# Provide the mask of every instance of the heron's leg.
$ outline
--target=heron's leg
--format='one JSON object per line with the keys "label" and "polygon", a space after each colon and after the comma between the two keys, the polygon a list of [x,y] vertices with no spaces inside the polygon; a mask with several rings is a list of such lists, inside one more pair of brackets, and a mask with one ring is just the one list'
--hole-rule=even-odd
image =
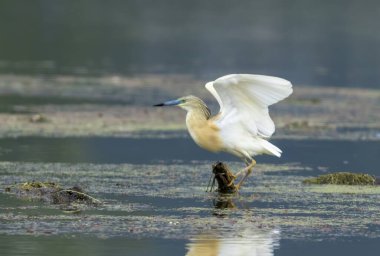
{"label": "heron's leg", "polygon": [[244,176],[239,182],[236,186],[237,190],[239,190],[243,183],[251,173],[253,168],[256,164],[256,162],[253,158],[251,162],[245,169],[246,169],[246,172]]}
{"label": "heron's leg", "polygon": [[245,161],[246,167],[239,171],[235,174],[233,176],[230,182],[227,186],[231,186],[236,178],[243,174],[247,172],[250,165],[252,161],[252,159],[243,158],[244,163]]}
{"label": "heron's leg", "polygon": [[236,175],[231,174],[233,175],[231,180],[227,185],[227,187],[233,186],[231,185],[233,184],[235,179],[237,178]]}
{"label": "heron's leg", "polygon": [[250,158],[250,160],[246,159],[244,159],[244,161],[246,165],[246,167],[241,170],[234,175],[236,177],[234,177],[235,179],[244,173],[248,171],[247,170],[249,167],[252,161]]}

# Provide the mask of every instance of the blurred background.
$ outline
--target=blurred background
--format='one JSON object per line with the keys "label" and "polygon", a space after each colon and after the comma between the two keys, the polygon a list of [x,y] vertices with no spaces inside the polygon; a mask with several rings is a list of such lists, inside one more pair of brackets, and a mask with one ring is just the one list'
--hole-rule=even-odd
{"label": "blurred background", "polygon": [[[166,255],[185,255],[187,250],[204,246],[200,235],[208,235],[214,249],[217,243],[231,249],[241,248],[267,255],[358,255],[378,249],[380,241],[380,203],[379,188],[337,190],[333,188],[316,190],[302,184],[303,178],[341,171],[380,175],[380,32],[380,0],[239,0],[0,0],[0,255],[74,255],[80,253],[86,255]],[[191,94],[204,99],[214,114],[220,109],[217,102],[203,86],[207,82],[229,73],[265,74],[286,78],[294,84],[294,94],[269,110],[277,128],[272,142],[284,151],[282,158],[258,157],[257,175],[253,175],[235,202],[221,201],[211,193],[204,193],[210,173],[210,164],[218,160],[228,161],[232,170],[239,170],[243,164],[228,154],[214,154],[199,148],[189,136],[185,124],[185,112],[178,108],[152,108],[153,104]],[[11,184],[21,184],[27,181],[52,181],[67,187],[79,186],[92,196],[106,202],[101,207],[71,214],[62,212],[63,208],[34,200],[21,200],[3,190]],[[231,205],[236,209],[222,209]],[[221,237],[232,239],[216,241]]]}
{"label": "blurred background", "polygon": [[227,73],[256,73],[269,74],[287,78],[295,84],[326,86],[379,88],[380,68],[380,35],[379,31],[380,3],[376,0],[334,0],[326,1],[304,0],[229,1],[225,0],[194,0],[190,1],[168,0],[163,1],[145,0],[82,0],[68,1],[36,0],[32,1],[16,0],[0,0],[0,74],[58,74],[99,76],[106,75],[131,75],[151,73],[166,74],[189,74],[200,79],[211,79]]}

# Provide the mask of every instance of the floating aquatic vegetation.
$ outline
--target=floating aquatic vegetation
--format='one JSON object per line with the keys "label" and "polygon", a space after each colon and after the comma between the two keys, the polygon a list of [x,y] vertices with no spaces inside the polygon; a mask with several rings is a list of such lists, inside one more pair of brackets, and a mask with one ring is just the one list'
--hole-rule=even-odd
{"label": "floating aquatic vegetation", "polygon": [[[70,184],[78,184],[90,194],[104,199],[99,207],[89,207],[85,204],[80,207],[72,203],[62,209],[74,213],[81,209],[83,214],[77,215],[68,215],[58,209],[62,208],[52,203],[43,203],[33,200],[20,200],[11,193],[0,193],[0,234],[32,234],[36,235],[51,234],[71,235],[80,234],[103,237],[115,237],[119,236],[131,238],[147,237],[179,239],[185,239],[207,232],[223,238],[227,235],[233,237],[240,237],[244,235],[244,230],[265,232],[275,229],[281,229],[281,235],[287,239],[332,239],[339,237],[361,236],[366,237],[380,237],[380,227],[376,224],[380,216],[380,186],[303,185],[304,175],[312,175],[313,169],[299,165],[257,165],[255,175],[247,179],[247,185],[236,194],[221,196],[217,193],[206,193],[205,190],[211,170],[210,163],[141,165],[123,164],[84,164],[42,163],[18,163],[0,162],[0,192],[9,184],[21,185],[27,176],[30,180],[48,180],[52,183],[42,183],[27,184],[26,188],[55,186],[66,187]],[[340,192],[326,193],[330,187],[344,188],[354,193]],[[230,169],[235,170],[241,167],[240,163],[229,162]]]}
{"label": "floating aquatic vegetation", "polygon": [[82,205],[83,206],[95,206],[101,204],[101,201],[85,193],[81,188],[77,186],[67,189],[63,188],[58,184],[54,182],[49,182],[34,181],[30,182],[26,182],[5,187],[5,192],[11,193],[21,198],[26,199],[40,200],[54,205],[59,205],[61,209],[67,212],[79,212]]}
{"label": "floating aquatic vegetation", "polygon": [[[49,188],[58,189],[61,187],[57,184],[53,182],[45,182],[34,181],[30,182],[26,182],[19,185],[20,190],[29,191],[33,189]],[[9,191],[11,188],[12,187],[8,187]]]}
{"label": "floating aquatic vegetation", "polygon": [[347,194],[358,195],[375,196],[380,195],[380,186],[362,185],[354,185],[356,186],[348,185],[311,185],[308,189],[308,191],[313,193],[334,194]]}
{"label": "floating aquatic vegetation", "polygon": [[292,98],[288,100],[288,102],[293,104],[308,105],[316,105],[321,103],[322,102],[322,98],[308,98],[310,97],[298,98],[292,97]]}
{"label": "floating aquatic vegetation", "polygon": [[321,175],[317,177],[305,179],[303,182],[305,184],[328,184],[333,185],[331,184],[338,185],[375,185],[376,179],[374,176],[366,174],[361,173],[339,172],[338,173],[334,173]]}
{"label": "floating aquatic vegetation", "polygon": [[35,123],[41,123],[48,122],[48,119],[43,115],[39,114],[35,114],[33,115],[29,118],[30,122]]}
{"label": "floating aquatic vegetation", "polygon": [[[185,136],[184,115],[183,111],[163,111],[149,106],[158,99],[173,98],[192,93],[203,98],[215,108],[216,102],[203,86],[206,81],[199,81],[192,77],[167,75],[148,74],[143,76],[133,77],[92,77],[85,78],[65,76],[52,76],[47,79],[39,77],[0,75],[0,112],[0,121],[2,125],[0,129],[0,137],[32,136],[55,137],[84,136],[97,135],[95,136],[152,137],[166,137]],[[297,86],[293,96],[281,104],[272,108],[273,117],[277,128],[275,138],[314,138],[356,140],[379,140],[380,122],[380,114],[378,100],[380,96],[380,90],[370,90],[346,88],[306,87]],[[352,129],[356,127],[364,127],[360,130]],[[200,85],[188,87],[189,84]],[[351,104],[354,102],[361,102],[361,104]]]}

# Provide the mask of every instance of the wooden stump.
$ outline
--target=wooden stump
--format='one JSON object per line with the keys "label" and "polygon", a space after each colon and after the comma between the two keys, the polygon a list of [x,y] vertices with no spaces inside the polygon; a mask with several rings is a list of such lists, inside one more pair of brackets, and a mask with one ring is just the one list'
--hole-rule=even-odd
{"label": "wooden stump", "polygon": [[[216,179],[218,186],[217,192],[224,194],[229,194],[237,192],[237,190],[233,182],[234,180],[234,176],[230,170],[227,165],[221,162],[218,162],[213,165],[213,167],[212,171],[214,176],[213,180],[213,184],[214,184]],[[212,191],[212,186],[211,189]]]}

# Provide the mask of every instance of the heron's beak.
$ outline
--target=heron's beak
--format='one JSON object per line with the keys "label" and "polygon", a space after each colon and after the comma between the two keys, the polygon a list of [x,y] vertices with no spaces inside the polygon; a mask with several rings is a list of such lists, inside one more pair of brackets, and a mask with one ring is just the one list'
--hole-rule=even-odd
{"label": "heron's beak", "polygon": [[155,106],[171,106],[180,104],[181,102],[181,101],[177,99],[175,100],[166,101],[166,102],[154,105]]}

